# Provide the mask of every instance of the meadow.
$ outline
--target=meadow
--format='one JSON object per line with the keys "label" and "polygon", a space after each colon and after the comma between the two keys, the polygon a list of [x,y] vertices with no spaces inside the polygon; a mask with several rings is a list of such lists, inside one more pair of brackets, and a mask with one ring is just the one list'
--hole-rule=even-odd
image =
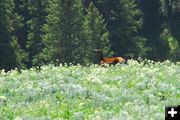
{"label": "meadow", "polygon": [[162,62],[156,62],[150,61],[144,65],[144,62],[138,62],[134,60],[130,60],[127,64],[121,64],[114,66],[107,66],[103,67],[96,65],[92,65],[88,67],[83,67],[79,65],[73,66],[61,66],[56,67],[52,65],[43,66],[41,71],[37,71],[33,68],[28,70],[24,70],[20,74],[16,69],[6,73],[2,70],[0,72],[0,120],[164,120],[165,116],[165,106],[171,106],[180,104],[180,64],[175,64],[168,61]]}

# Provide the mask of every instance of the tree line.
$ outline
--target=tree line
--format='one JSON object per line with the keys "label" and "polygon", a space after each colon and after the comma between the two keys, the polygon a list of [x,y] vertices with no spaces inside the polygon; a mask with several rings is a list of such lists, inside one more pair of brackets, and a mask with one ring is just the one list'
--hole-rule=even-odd
{"label": "tree line", "polygon": [[139,57],[150,59],[157,61],[162,61],[168,59],[174,61],[178,61],[180,58],[180,13],[180,0],[1,0],[0,3],[0,69],[4,69],[8,70],[16,68],[22,69],[29,68],[33,66],[39,66],[51,63],[58,64],[62,63],[83,64],[83,65],[92,64],[94,60],[93,49],[98,48],[103,49],[105,56],[121,56],[125,58],[133,58],[135,59]]}

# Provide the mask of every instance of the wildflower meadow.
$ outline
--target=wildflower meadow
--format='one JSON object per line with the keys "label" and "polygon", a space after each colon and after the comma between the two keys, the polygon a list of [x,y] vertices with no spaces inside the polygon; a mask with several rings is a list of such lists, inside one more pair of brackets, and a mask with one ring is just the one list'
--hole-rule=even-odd
{"label": "wildflower meadow", "polygon": [[61,65],[56,67],[52,65],[42,66],[42,70],[38,71],[33,68],[24,70],[20,74],[17,70],[13,70],[6,73],[2,69],[0,72],[0,120],[164,120],[165,116],[165,106],[171,106],[180,104],[180,64],[175,64],[168,61],[162,62],[158,62],[148,61],[146,64],[144,61],[140,62],[133,60],[129,60],[127,64],[121,64],[113,66],[103,66],[95,65],[87,66],[73,65],[69,66],[65,65]]}

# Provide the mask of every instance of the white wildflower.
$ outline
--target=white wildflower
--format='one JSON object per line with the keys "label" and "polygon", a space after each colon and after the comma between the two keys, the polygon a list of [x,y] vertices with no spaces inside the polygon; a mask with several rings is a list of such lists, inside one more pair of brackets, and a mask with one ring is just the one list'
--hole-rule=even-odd
{"label": "white wildflower", "polygon": [[7,97],[5,96],[0,96],[0,103],[3,103],[7,101]]}
{"label": "white wildflower", "polygon": [[13,120],[24,120],[20,117],[17,117]]}

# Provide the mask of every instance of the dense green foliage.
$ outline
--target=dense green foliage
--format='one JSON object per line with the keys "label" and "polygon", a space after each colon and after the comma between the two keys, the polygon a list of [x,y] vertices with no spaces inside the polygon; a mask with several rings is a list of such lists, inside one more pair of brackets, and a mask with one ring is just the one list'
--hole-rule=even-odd
{"label": "dense green foliage", "polygon": [[50,56],[48,61],[57,61],[61,63],[71,63],[69,62],[76,63],[81,63],[81,56],[83,51],[81,46],[83,41],[82,35],[83,29],[83,9],[82,2],[78,0],[66,0],[68,1],[60,0],[51,0],[53,1],[49,1],[49,5],[47,9],[48,14],[47,19],[47,24],[45,24],[43,28],[45,33],[43,37],[45,42],[46,47],[44,51],[45,56]]}
{"label": "dense green foliage", "polygon": [[143,31],[143,33],[147,39],[147,43],[146,44],[150,50],[148,52],[148,57],[152,59],[159,60],[163,60],[167,58],[168,53],[169,49],[167,41],[163,40],[160,36],[164,28],[163,29],[165,22],[165,16],[164,16],[162,11],[161,10],[161,0],[145,0],[141,2],[141,5],[140,5],[143,12],[143,19],[144,19],[142,31]]}
{"label": "dense green foliage", "polygon": [[53,65],[43,66],[41,71],[37,73],[36,69],[24,70],[23,69],[21,75],[18,71],[14,70],[7,73],[1,71],[0,76],[0,119],[3,120],[10,119],[21,120],[25,119],[32,120],[62,119],[79,120],[85,119],[88,120],[107,120],[111,119],[122,120],[164,120],[164,108],[168,105],[178,105],[180,102],[180,73],[180,65],[176,65],[168,61],[161,63],[147,62],[149,61],[139,63],[136,61],[129,61],[127,65],[120,65],[107,67],[95,66],[86,67],[80,66],[66,66],[54,67]]}
{"label": "dense green foliage", "polygon": [[85,63],[91,63],[95,62],[94,57],[96,56],[93,56],[93,49],[96,48],[101,48],[104,52],[105,53],[110,54],[110,48],[109,37],[109,33],[106,28],[103,17],[99,12],[94,6],[92,2],[87,9],[87,15],[85,16],[84,27],[84,40],[82,44],[83,44],[84,55],[83,58],[85,61]]}
{"label": "dense green foliage", "polygon": [[58,64],[62,63],[87,64],[91,64],[94,58],[93,53],[93,49],[98,48],[103,49],[106,56],[121,56],[126,59],[139,57],[151,59],[157,61],[163,61],[167,59],[174,61],[178,61],[180,58],[180,13],[180,0],[65,0],[0,0],[0,69],[10,70],[16,67],[20,70],[22,68],[29,68],[33,66],[40,66],[44,64],[53,63]]}
{"label": "dense green foliage", "polygon": [[14,1],[8,0],[4,0],[0,1],[0,53],[0,69],[11,69],[17,67],[23,66],[22,62],[25,58],[26,55],[25,54],[22,49],[21,50],[18,42],[17,37],[18,36],[15,36],[16,29],[18,25],[16,24],[17,14],[13,14],[14,8],[15,10],[15,6],[13,2]]}
{"label": "dense green foliage", "polygon": [[115,53],[115,55],[120,55],[131,58],[140,56],[142,57],[145,55],[146,49],[144,45],[145,44],[145,40],[142,36],[138,34],[139,29],[140,30],[142,23],[142,21],[140,16],[141,12],[138,8],[137,10],[137,5],[134,0],[92,0],[102,13],[103,14],[105,18],[107,23],[107,27],[110,33],[110,36],[111,48]]}

